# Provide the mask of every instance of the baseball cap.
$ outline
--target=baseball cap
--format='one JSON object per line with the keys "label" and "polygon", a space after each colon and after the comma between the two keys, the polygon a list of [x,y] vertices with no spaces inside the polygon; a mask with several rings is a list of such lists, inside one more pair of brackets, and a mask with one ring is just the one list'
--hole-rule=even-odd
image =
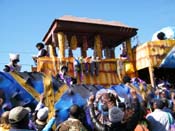
{"label": "baseball cap", "polygon": [[18,106],[10,110],[9,117],[9,122],[13,124],[13,123],[17,123],[23,120],[26,116],[26,115],[30,114],[29,113],[28,109],[25,108],[21,106]]}
{"label": "baseball cap", "polygon": [[40,109],[39,110],[37,113],[37,119],[42,120],[40,121],[47,119],[49,110],[48,107],[44,107]]}
{"label": "baseball cap", "polygon": [[110,109],[109,110],[109,115],[108,113],[109,119],[112,123],[116,123],[122,121],[124,116],[124,112],[119,108],[115,106]]}

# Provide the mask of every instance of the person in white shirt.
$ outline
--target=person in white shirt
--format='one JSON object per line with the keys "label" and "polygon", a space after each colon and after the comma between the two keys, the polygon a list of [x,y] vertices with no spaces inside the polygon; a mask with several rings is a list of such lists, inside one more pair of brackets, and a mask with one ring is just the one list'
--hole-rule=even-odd
{"label": "person in white shirt", "polygon": [[170,129],[170,127],[172,123],[173,118],[171,114],[162,110],[164,106],[163,101],[159,99],[156,99],[153,103],[153,105],[154,111],[147,115],[146,118],[148,120],[151,131],[169,131]]}
{"label": "person in white shirt", "polygon": [[21,55],[17,54],[14,54],[10,53],[9,55],[10,59],[10,63],[4,66],[6,67],[3,69],[3,71],[8,72],[14,71],[19,72],[21,71],[21,65],[17,63],[20,62],[19,56]]}

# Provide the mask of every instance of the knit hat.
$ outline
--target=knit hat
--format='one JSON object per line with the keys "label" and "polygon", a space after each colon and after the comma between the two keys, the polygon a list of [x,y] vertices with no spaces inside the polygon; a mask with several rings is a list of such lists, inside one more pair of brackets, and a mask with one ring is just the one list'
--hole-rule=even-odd
{"label": "knit hat", "polygon": [[122,121],[122,120],[124,116],[124,112],[119,108],[115,106],[110,109],[109,110],[109,115],[108,113],[109,119],[112,123],[116,123]]}
{"label": "knit hat", "polygon": [[48,107],[44,107],[40,109],[39,110],[37,113],[37,119],[41,121],[47,119],[49,110]]}
{"label": "knit hat", "polygon": [[21,106],[18,106],[10,110],[9,117],[9,122],[13,124],[13,123],[17,123],[21,121],[25,118],[25,116],[29,114],[29,111],[25,108]]}

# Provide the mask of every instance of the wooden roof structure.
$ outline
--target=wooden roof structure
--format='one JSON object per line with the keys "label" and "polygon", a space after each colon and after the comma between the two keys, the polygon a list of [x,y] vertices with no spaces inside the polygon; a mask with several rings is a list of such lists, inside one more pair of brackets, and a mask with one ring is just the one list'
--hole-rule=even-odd
{"label": "wooden roof structure", "polygon": [[103,43],[102,47],[104,48],[108,46],[109,47],[115,47],[117,46],[128,39],[136,35],[138,29],[136,28],[130,27],[119,22],[113,21],[109,22],[98,19],[93,19],[76,17],[72,16],[64,16],[60,18],[54,20],[45,36],[44,36],[43,40],[45,43],[47,45],[51,43],[53,43],[53,34],[60,32],[64,32],[67,36],[69,40],[70,38],[70,36],[75,35],[78,37],[78,47],[81,47],[82,40],[82,36],[86,36],[89,43],[92,43],[88,46],[93,48],[93,45],[94,35],[98,34],[101,36]]}

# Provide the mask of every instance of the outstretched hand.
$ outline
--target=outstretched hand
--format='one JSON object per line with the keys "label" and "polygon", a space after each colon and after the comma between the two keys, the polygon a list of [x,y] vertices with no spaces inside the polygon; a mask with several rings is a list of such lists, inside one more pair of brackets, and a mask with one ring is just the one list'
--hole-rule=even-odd
{"label": "outstretched hand", "polygon": [[43,104],[45,98],[44,93],[40,94],[40,100]]}
{"label": "outstretched hand", "polygon": [[95,100],[95,96],[93,95],[91,95],[87,101],[88,106],[93,104]]}

